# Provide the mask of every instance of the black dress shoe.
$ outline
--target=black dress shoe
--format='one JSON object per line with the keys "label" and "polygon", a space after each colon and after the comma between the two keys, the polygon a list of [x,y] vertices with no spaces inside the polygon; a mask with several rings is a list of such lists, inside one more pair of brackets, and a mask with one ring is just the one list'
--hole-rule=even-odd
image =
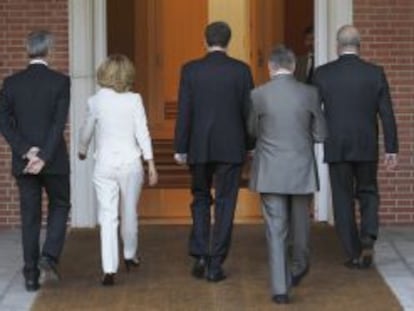
{"label": "black dress shoe", "polygon": [[104,286],[113,286],[114,284],[115,273],[105,273],[103,276],[101,283]]}
{"label": "black dress shoe", "polygon": [[207,267],[207,261],[206,257],[200,257],[195,260],[195,261],[191,272],[192,276],[198,279],[200,279],[204,278],[205,274],[205,271]]}
{"label": "black dress shoe", "polygon": [[360,269],[361,267],[360,261],[359,258],[352,258],[344,262],[344,266],[349,269]]}
{"label": "black dress shoe", "polygon": [[272,297],[272,301],[278,304],[288,304],[289,302],[289,296],[286,294],[277,294]]}
{"label": "black dress shoe", "polygon": [[371,267],[373,262],[374,249],[373,244],[364,247],[364,245],[361,253],[360,262],[360,268],[363,269],[367,269]]}
{"label": "black dress shoe", "polygon": [[40,287],[40,286],[39,282],[38,277],[34,277],[30,278],[25,278],[25,287],[28,292],[32,292],[37,291]]}
{"label": "black dress shoe", "polygon": [[136,258],[128,259],[124,259],[124,262],[127,273],[128,272],[130,271],[131,267],[139,267],[139,266],[141,262],[141,258],[139,257],[134,257]]}
{"label": "black dress shoe", "polygon": [[363,252],[361,256],[360,263],[360,268],[363,269],[368,269],[372,266],[373,260],[373,252],[364,252],[364,249]]}
{"label": "black dress shoe", "polygon": [[372,235],[368,235],[361,237],[361,241],[362,249],[360,261],[361,269],[367,269],[371,267],[373,262],[374,249],[374,245],[376,240],[376,236]]}
{"label": "black dress shoe", "polygon": [[219,282],[227,278],[227,277],[224,273],[222,269],[217,269],[219,270],[209,271],[208,272],[206,277],[207,281],[212,282]]}
{"label": "black dress shoe", "polygon": [[298,286],[303,278],[308,274],[309,270],[309,265],[307,265],[303,271],[296,275],[292,275],[292,286],[294,287]]}
{"label": "black dress shoe", "polygon": [[39,260],[39,268],[48,276],[52,279],[55,280],[61,280],[60,275],[57,268],[57,264],[55,260],[50,257],[46,256],[42,256]]}
{"label": "black dress shoe", "polygon": [[25,285],[26,290],[30,292],[36,291],[40,288],[39,279],[40,273],[39,269],[35,268],[33,269],[23,268],[23,273]]}

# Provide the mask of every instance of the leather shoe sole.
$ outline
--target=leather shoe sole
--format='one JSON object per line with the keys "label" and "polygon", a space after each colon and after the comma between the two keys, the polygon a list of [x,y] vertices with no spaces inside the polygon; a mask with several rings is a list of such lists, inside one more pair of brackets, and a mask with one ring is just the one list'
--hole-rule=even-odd
{"label": "leather shoe sole", "polygon": [[196,260],[192,269],[191,273],[193,277],[199,279],[203,279],[205,275],[206,265],[207,267],[207,262],[205,259],[201,258]]}
{"label": "leather shoe sole", "polygon": [[294,287],[298,286],[304,277],[308,274],[309,270],[309,264],[301,273],[292,276],[292,286]]}
{"label": "leather shoe sole", "polygon": [[344,266],[349,269],[360,269],[361,267],[361,265],[359,259],[355,258],[351,259],[350,259],[344,262]]}
{"label": "leather shoe sole", "polygon": [[28,292],[32,292],[37,291],[40,287],[40,285],[38,281],[36,280],[25,280],[25,287]]}
{"label": "leather shoe sole", "polygon": [[367,269],[371,267],[373,262],[373,249],[371,248],[366,248],[368,249],[363,249],[361,256],[360,263],[360,268],[363,269]]}
{"label": "leather shoe sole", "polygon": [[212,282],[219,282],[224,280],[228,277],[222,272],[218,272],[220,273],[211,274],[207,274],[207,278],[206,276],[207,281]]}
{"label": "leather shoe sole", "polygon": [[61,279],[55,263],[45,257],[41,257],[39,261],[39,268],[47,275],[53,280],[58,281]]}
{"label": "leather shoe sole", "polygon": [[115,282],[114,280],[115,276],[115,274],[113,273],[105,273],[103,276],[101,283],[104,286],[113,286]]}
{"label": "leather shoe sole", "polygon": [[272,301],[278,304],[288,304],[289,302],[289,296],[286,294],[278,294],[280,295],[275,295],[272,297]]}

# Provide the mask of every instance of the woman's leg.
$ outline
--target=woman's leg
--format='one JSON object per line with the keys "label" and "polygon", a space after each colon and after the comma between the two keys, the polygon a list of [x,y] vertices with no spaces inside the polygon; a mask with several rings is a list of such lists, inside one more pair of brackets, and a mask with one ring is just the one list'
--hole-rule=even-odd
{"label": "woman's leg", "polygon": [[125,260],[135,258],[138,247],[138,234],[137,205],[141,191],[143,179],[143,169],[142,164],[140,162],[127,165],[119,171],[118,179],[121,195],[120,210],[121,208],[121,234],[123,242],[123,252]]}
{"label": "woman's leg", "polygon": [[117,182],[110,175],[97,172],[95,172],[93,181],[94,183],[97,196],[98,206],[98,218],[100,226],[101,250],[102,266],[104,273],[116,273],[119,264],[118,245],[118,240],[117,231],[119,222],[118,217],[119,189]]}

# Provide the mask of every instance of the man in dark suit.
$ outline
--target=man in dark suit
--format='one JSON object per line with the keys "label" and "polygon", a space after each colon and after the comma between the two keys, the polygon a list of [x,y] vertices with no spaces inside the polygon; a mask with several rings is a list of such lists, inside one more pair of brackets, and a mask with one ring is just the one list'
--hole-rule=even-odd
{"label": "man in dark suit", "polygon": [[[192,189],[193,201],[191,205],[193,221],[188,253],[196,259],[192,272],[194,277],[203,278],[208,264],[207,280],[215,282],[223,280],[225,276],[222,266],[230,247],[234,213],[238,192],[242,164],[245,158],[247,147],[246,120],[248,110],[249,94],[253,84],[250,70],[247,65],[226,55],[226,51],[231,35],[230,27],[225,22],[213,22],[206,27],[205,38],[209,53],[204,57],[185,64],[182,69],[179,93],[179,106],[175,134],[175,157],[178,163],[188,163],[192,177]],[[213,181],[215,190],[214,227],[210,241],[210,206],[213,202],[211,191]]]}
{"label": "man in dark suit", "polygon": [[[69,159],[63,134],[67,117],[70,99],[70,81],[69,77],[48,68],[47,57],[52,44],[52,35],[44,30],[29,34],[27,41],[27,48],[30,59],[30,65],[25,69],[6,78],[3,83],[3,87],[0,94],[0,128],[3,135],[12,148],[12,172],[16,179],[20,196],[20,207],[24,261],[23,273],[25,278],[25,286],[28,291],[36,291],[39,287],[39,268],[58,279],[56,267],[62,250],[65,238],[67,218],[70,207]],[[41,208],[42,187],[46,190],[48,197],[48,210],[46,236],[41,252],[39,248],[39,237],[42,217]]]}
{"label": "man in dark suit", "polygon": [[304,83],[311,84],[312,82],[314,70],[314,31],[312,26],[308,26],[303,33],[304,37],[304,45],[306,49],[306,53],[302,55],[298,56],[297,60],[294,74],[297,80]]}
{"label": "man in dark suit", "polygon": [[[385,157],[385,165],[387,169],[393,169],[397,163],[398,142],[396,124],[389,89],[384,70],[380,67],[362,60],[359,56],[360,38],[357,28],[347,25],[340,28],[337,34],[337,44],[339,59],[322,66],[317,69],[314,76],[314,83],[319,89],[324,108],[328,129],[328,137],[324,144],[325,160],[328,164],[329,168],[332,190],[335,222],[337,231],[348,258],[344,265],[349,268],[366,268],[370,266],[372,261],[374,243],[378,235],[378,217],[379,197],[377,181],[378,159],[378,115],[381,120],[384,137]],[[361,218],[359,230],[357,227],[354,210],[354,199],[358,199]]]}

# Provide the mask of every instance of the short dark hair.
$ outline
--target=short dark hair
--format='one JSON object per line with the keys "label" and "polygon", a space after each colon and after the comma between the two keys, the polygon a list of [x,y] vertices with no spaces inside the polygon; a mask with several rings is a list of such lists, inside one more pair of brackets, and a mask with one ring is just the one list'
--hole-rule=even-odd
{"label": "short dark hair", "polygon": [[28,56],[31,58],[39,58],[48,56],[49,51],[52,46],[53,42],[53,35],[49,31],[43,30],[39,30],[41,31],[36,31],[32,32],[28,35],[26,44]]}
{"label": "short dark hair", "polygon": [[219,46],[223,48],[227,47],[231,38],[231,30],[228,24],[222,21],[219,21],[211,23],[205,28],[205,38],[208,46],[210,47],[215,46]]}
{"label": "short dark hair", "polygon": [[292,70],[296,62],[296,58],[294,52],[290,49],[284,46],[284,45],[280,45],[275,48],[272,51],[269,58],[269,62],[275,67],[282,68],[289,70]]}

